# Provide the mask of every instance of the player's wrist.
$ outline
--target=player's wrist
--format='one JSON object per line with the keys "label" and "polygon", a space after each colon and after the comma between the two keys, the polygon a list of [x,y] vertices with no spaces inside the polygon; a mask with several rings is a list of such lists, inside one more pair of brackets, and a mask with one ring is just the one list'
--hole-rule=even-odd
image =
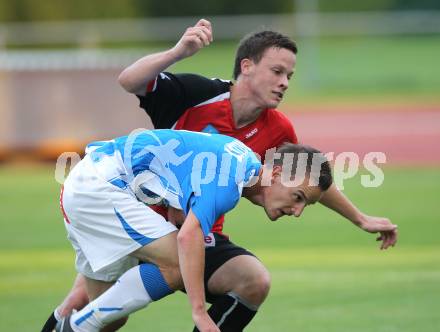
{"label": "player's wrist", "polygon": [[193,319],[196,319],[201,318],[206,315],[208,314],[206,309],[205,305],[197,305],[192,307],[192,315]]}
{"label": "player's wrist", "polygon": [[360,212],[356,214],[356,215],[352,221],[355,225],[362,229],[364,229],[366,225],[368,222],[366,215]]}
{"label": "player's wrist", "polygon": [[185,58],[185,53],[182,49],[179,44],[177,44],[172,48],[167,51],[167,52],[172,62],[177,62]]}

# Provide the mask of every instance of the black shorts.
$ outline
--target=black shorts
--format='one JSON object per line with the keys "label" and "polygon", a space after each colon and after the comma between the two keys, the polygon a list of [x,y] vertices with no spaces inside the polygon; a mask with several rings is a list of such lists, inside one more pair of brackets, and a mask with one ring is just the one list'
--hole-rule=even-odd
{"label": "black shorts", "polygon": [[225,263],[232,258],[242,255],[248,255],[256,257],[255,255],[245,249],[241,247],[237,246],[229,240],[226,236],[215,233],[214,234],[215,242],[215,246],[209,247],[208,245],[205,250],[205,270],[204,281],[205,285],[206,301],[210,303],[213,303],[219,295],[215,295],[209,292],[207,287],[208,281],[215,271]]}

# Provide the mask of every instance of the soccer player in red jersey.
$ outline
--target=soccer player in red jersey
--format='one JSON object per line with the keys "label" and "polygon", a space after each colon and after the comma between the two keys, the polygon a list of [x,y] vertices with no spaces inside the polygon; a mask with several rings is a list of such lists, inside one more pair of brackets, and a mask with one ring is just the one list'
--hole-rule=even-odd
{"label": "soccer player in red jersey", "polygon": [[[210,21],[202,19],[194,26],[187,29],[179,41],[173,48],[166,51],[145,56],[124,70],[118,80],[125,90],[138,96],[141,106],[150,117],[155,128],[172,128],[225,134],[239,139],[264,159],[267,150],[279,146],[285,142],[298,143],[293,126],[287,117],[276,109],[283,98],[295,69],[297,48],[295,43],[284,35],[271,31],[261,31],[245,37],[238,47],[233,74],[235,82],[209,78],[193,74],[175,74],[164,71],[171,65],[194,54],[214,41]],[[223,233],[224,216],[215,223],[210,236],[206,238],[205,265],[205,287],[207,300],[212,304],[208,312],[215,323],[221,322],[221,331],[241,331],[252,319],[268,294],[270,286],[270,275],[266,268],[252,253],[232,243]],[[390,225],[389,219],[366,215],[357,209],[333,184],[319,202],[337,212],[362,229],[367,230],[373,225]],[[56,312],[60,316],[64,316],[74,308],[81,307],[78,302],[85,297],[80,275],[70,294]],[[388,247],[397,234],[395,230],[381,232],[382,248]],[[174,211],[169,211],[170,220],[176,219]],[[124,323],[120,321],[115,327],[108,326],[109,331]]]}

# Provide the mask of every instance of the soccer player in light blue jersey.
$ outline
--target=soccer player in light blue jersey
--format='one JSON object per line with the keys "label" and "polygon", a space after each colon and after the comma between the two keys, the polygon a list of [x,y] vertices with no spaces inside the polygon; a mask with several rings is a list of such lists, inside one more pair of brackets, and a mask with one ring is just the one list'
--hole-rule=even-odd
{"label": "soccer player in light blue jersey", "polygon": [[[255,204],[262,206],[270,219],[275,220],[284,215],[300,216],[305,207],[318,201],[323,193],[332,183],[330,167],[318,150],[302,145],[287,144],[278,149],[272,162],[262,165],[252,151],[238,140],[225,136],[183,131],[157,130],[153,131],[137,131],[128,136],[91,144],[85,157],[71,172],[65,182],[61,200],[68,237],[76,252],[76,270],[86,277],[86,285],[91,301],[86,307],[61,321],[57,326],[57,331],[98,331],[107,324],[138,310],[184,286],[191,304],[193,320],[200,331],[220,331],[221,326],[217,326],[208,315],[205,306],[203,275],[204,261],[204,239],[219,216],[231,210],[243,195]],[[156,204],[163,204],[182,211],[185,219],[178,235],[177,227],[149,208]],[[369,231],[394,232],[396,225],[374,225]]]}

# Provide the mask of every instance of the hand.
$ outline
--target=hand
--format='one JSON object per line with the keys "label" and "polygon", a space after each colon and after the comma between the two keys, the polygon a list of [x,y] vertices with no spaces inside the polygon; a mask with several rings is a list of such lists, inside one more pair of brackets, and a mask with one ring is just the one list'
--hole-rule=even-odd
{"label": "hand", "polygon": [[389,219],[386,218],[363,215],[362,221],[359,226],[364,230],[370,233],[380,233],[380,236],[375,241],[382,241],[380,249],[382,250],[395,245],[397,241],[397,225],[392,224]]}
{"label": "hand", "polygon": [[200,332],[220,332],[220,330],[212,320],[211,318],[206,311],[202,311],[204,312],[197,313],[193,312],[192,316],[195,323],[195,324]]}
{"label": "hand", "polygon": [[202,48],[209,45],[213,41],[211,23],[204,19],[200,19],[195,26],[188,28],[173,49],[176,55],[179,60],[193,55]]}

